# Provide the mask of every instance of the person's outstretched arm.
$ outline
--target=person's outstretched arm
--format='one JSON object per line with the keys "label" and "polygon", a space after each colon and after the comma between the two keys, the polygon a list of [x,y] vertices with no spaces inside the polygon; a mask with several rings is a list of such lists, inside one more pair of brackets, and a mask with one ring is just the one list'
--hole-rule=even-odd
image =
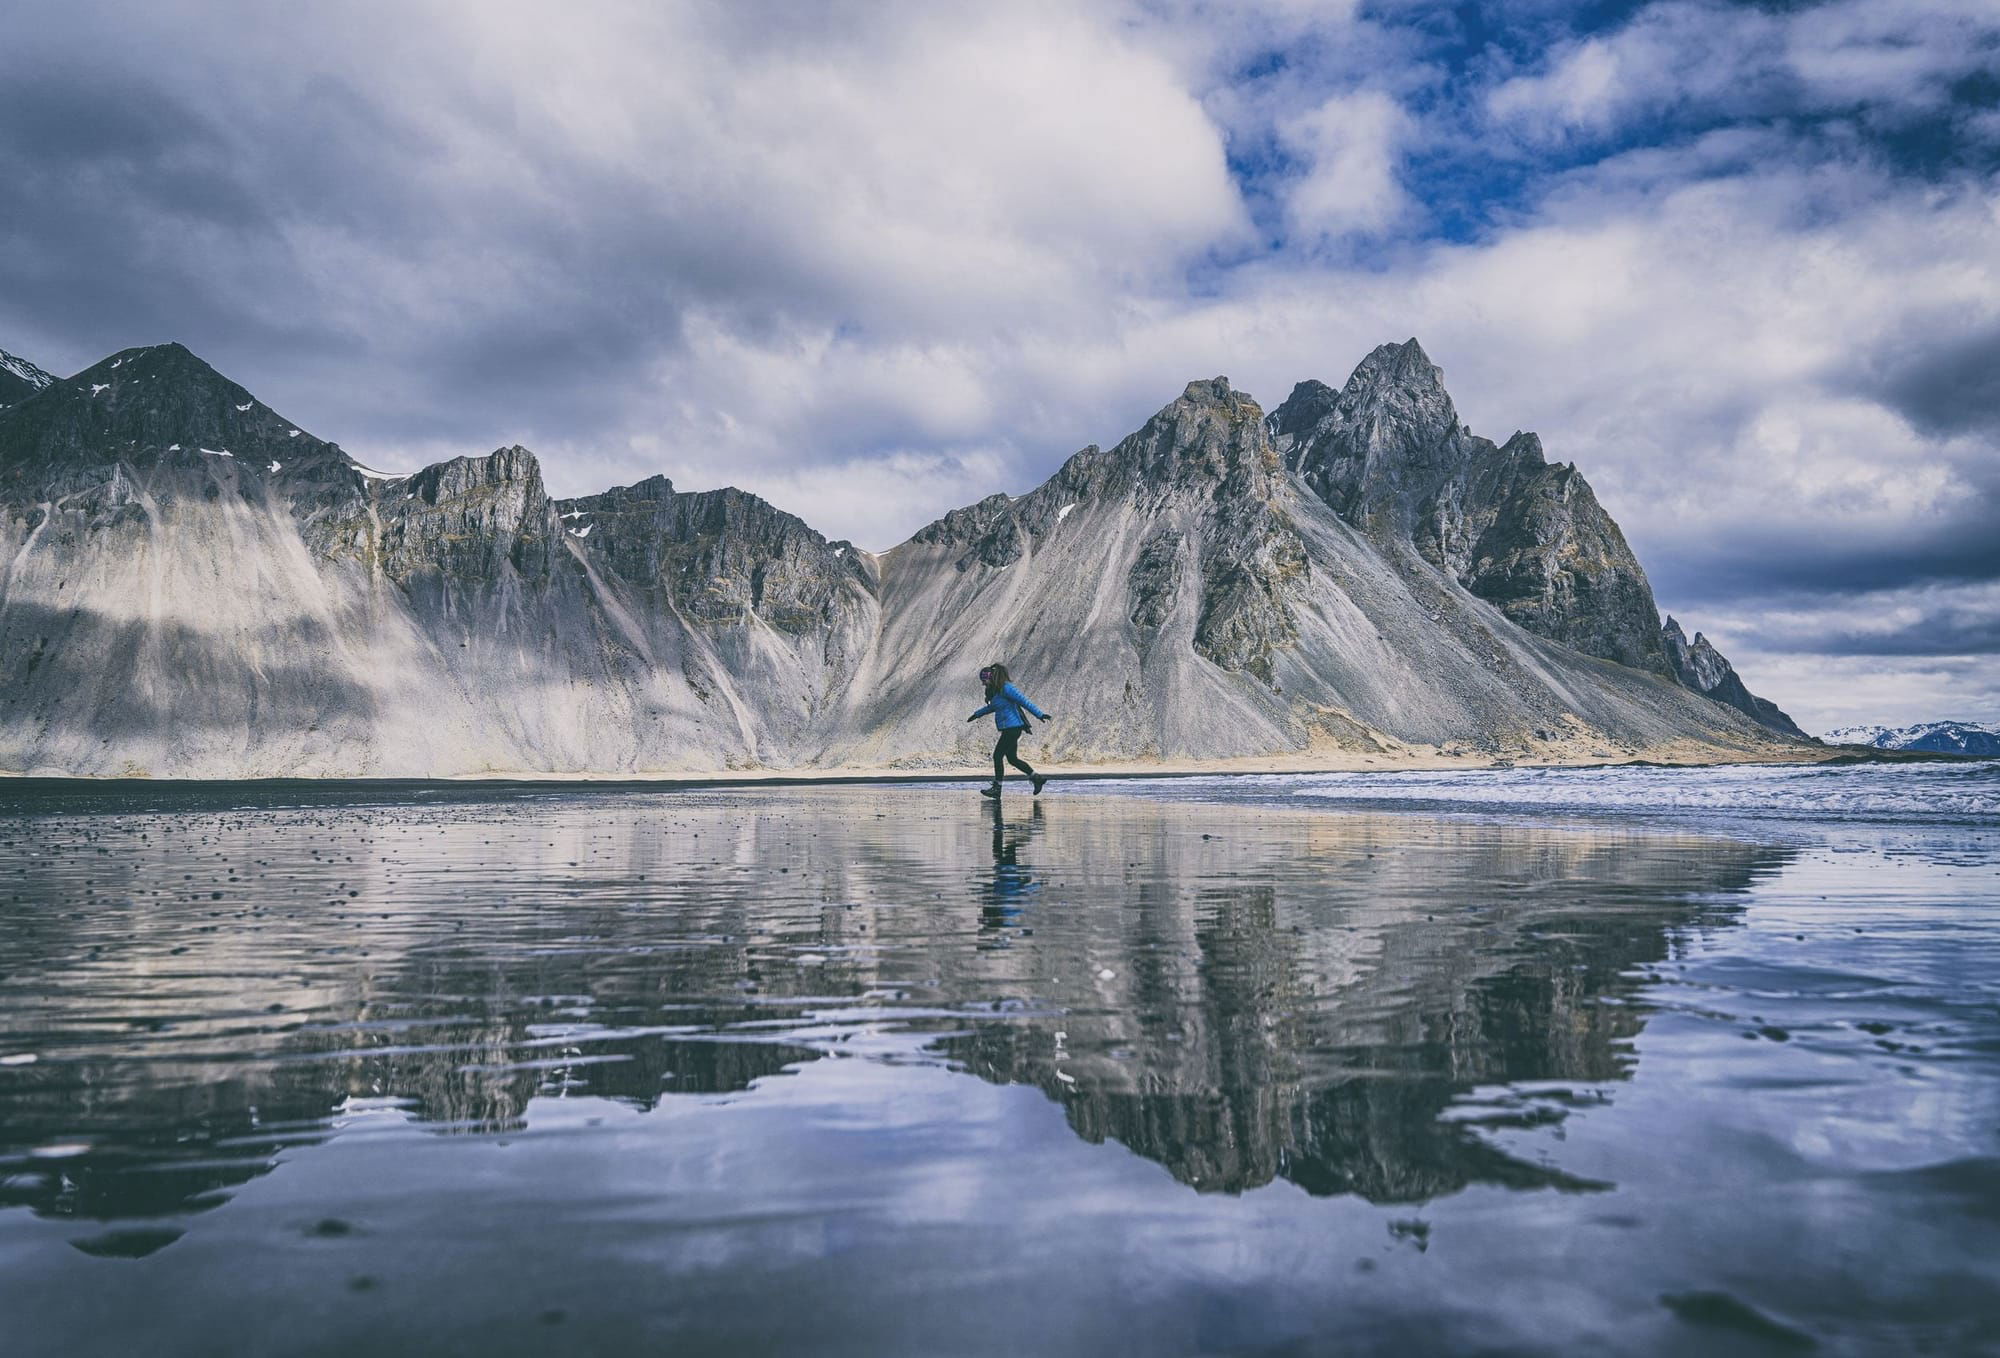
{"label": "person's outstretched arm", "polygon": [[967,718],[968,722],[976,721],[983,716],[991,715],[995,709],[994,703],[989,702],[977,710]]}
{"label": "person's outstretched arm", "polygon": [[1020,689],[1011,682],[1004,686],[1003,692],[1039,719],[1046,720],[1050,719],[1048,714],[1033,704]]}

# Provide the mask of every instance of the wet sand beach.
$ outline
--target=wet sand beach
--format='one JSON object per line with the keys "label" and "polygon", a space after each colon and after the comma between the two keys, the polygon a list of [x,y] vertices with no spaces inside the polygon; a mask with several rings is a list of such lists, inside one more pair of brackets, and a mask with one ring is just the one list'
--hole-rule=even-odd
{"label": "wet sand beach", "polygon": [[15,785],[0,808],[0,1298],[9,1354],[671,1351],[676,1353],[1987,1352],[2000,1334],[2000,841],[1995,764],[1942,769],[1692,770],[1433,775],[1421,788],[1287,778],[1080,785],[988,806],[963,785],[605,789],[584,785]]}

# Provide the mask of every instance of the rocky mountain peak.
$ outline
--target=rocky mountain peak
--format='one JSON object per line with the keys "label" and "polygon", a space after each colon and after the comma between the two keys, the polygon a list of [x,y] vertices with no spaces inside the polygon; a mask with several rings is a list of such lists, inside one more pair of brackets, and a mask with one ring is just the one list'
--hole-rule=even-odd
{"label": "rocky mountain peak", "polygon": [[1662,625],[1662,642],[1676,676],[1689,686],[1703,692],[1714,690],[1723,683],[1727,675],[1733,672],[1728,663],[1701,633],[1697,632],[1691,642],[1677,619],[1669,614]]}
{"label": "rocky mountain peak", "polygon": [[1664,673],[1658,614],[1643,572],[1615,524],[1573,467],[1547,465],[1539,437],[1519,431],[1500,447],[1461,426],[1439,368],[1415,339],[1379,346],[1361,361],[1338,393],[1319,382],[1301,383],[1269,421],[1274,444],[1301,481],[1354,527],[1385,544],[1406,545],[1528,630],[1617,663]]}
{"label": "rocky mountain peak", "polygon": [[101,469],[115,465],[172,467],[208,482],[225,469],[227,485],[244,489],[276,477],[313,486],[339,476],[346,463],[338,449],[303,432],[179,343],[125,349],[69,378],[53,381],[27,399],[0,411],[0,466],[9,489],[17,494],[58,495],[95,480]]}
{"label": "rocky mountain peak", "polygon": [[1395,532],[1408,533],[1441,484],[1464,467],[1471,453],[1439,370],[1413,338],[1403,344],[1382,344],[1362,360],[1337,394],[1320,382],[1300,383],[1270,418],[1269,431],[1289,466],[1334,509],[1357,524],[1377,523]]}
{"label": "rocky mountain peak", "polygon": [[1776,705],[1751,693],[1726,658],[1698,631],[1690,643],[1683,628],[1672,615],[1668,615],[1661,627],[1661,641],[1671,674],[1686,687],[1745,713],[1767,727],[1795,737],[1806,738],[1806,734]]}
{"label": "rocky mountain peak", "polygon": [[1369,390],[1400,390],[1413,393],[1432,392],[1443,395],[1443,370],[1432,362],[1416,338],[1412,337],[1401,343],[1385,343],[1378,346],[1359,362],[1349,377],[1343,394],[1354,394]]}
{"label": "rocky mountain peak", "polygon": [[433,464],[406,478],[374,480],[368,484],[381,522],[378,557],[385,573],[402,584],[421,579],[440,581],[448,588],[491,584],[508,568],[523,576],[544,577],[550,572],[557,543],[558,519],[544,488],[535,456],[516,444],[481,457],[460,457]]}
{"label": "rocky mountain peak", "polygon": [[121,350],[68,379],[64,385],[85,392],[96,407],[119,416],[142,416],[147,410],[162,410],[169,415],[207,407],[248,415],[259,410],[269,412],[248,390],[231,380],[179,342]]}
{"label": "rocky mountain peak", "polygon": [[431,505],[476,495],[506,492],[519,495],[523,501],[539,499],[546,502],[538,461],[533,453],[519,445],[510,445],[482,457],[459,457],[428,466],[409,477],[394,483],[406,497],[413,496]]}
{"label": "rocky mountain peak", "polygon": [[577,549],[640,592],[670,600],[683,616],[703,625],[728,628],[758,620],[791,636],[804,636],[834,625],[874,583],[848,543],[831,543],[809,525],[758,496],[734,487],[702,492],[677,492],[665,476],[655,476],[630,486],[555,504],[565,531]]}
{"label": "rocky mountain peak", "polygon": [[[1497,450],[1501,459],[1519,466],[1538,468],[1548,465],[1542,443],[1536,433],[1518,431]],[[1574,470],[1574,464],[1570,464],[1569,470]]]}
{"label": "rocky mountain peak", "polygon": [[1302,435],[1308,435],[1324,420],[1335,413],[1342,395],[1339,391],[1316,379],[1307,379],[1296,384],[1289,396],[1270,416],[1271,432],[1278,438],[1295,440]]}
{"label": "rocky mountain peak", "polygon": [[1225,375],[1208,379],[1199,379],[1188,382],[1180,399],[1193,404],[1213,407],[1232,415],[1241,415],[1246,408],[1255,410],[1256,417],[1261,418],[1262,412],[1255,401],[1245,393],[1233,388]]}
{"label": "rocky mountain peak", "polygon": [[1412,451],[1451,440],[1460,428],[1455,407],[1445,388],[1442,371],[1413,338],[1402,344],[1381,344],[1356,366],[1341,392],[1336,409],[1364,444],[1388,451]]}
{"label": "rocky mountain peak", "polygon": [[1170,492],[1191,487],[1215,487],[1223,493],[1247,493],[1268,497],[1270,481],[1280,468],[1265,427],[1265,413],[1253,397],[1232,387],[1225,376],[1189,382],[1181,397],[1160,410],[1145,425],[1114,448],[1105,461],[1129,479],[1131,487],[1152,492]]}

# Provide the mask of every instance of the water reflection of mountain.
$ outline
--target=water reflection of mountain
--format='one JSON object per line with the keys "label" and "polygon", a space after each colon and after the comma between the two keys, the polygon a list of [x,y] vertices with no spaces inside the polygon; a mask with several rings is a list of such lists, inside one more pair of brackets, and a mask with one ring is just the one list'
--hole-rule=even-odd
{"label": "water reflection of mountain", "polygon": [[21,893],[0,907],[0,1055],[34,1052],[37,1062],[0,1069],[0,1203],[89,1218],[177,1217],[215,1204],[290,1148],[328,1137],[349,1100],[388,1100],[442,1132],[517,1128],[533,1099],[590,1094],[649,1108],[661,1098],[745,1089],[894,1006],[914,1047],[934,1030],[947,1057],[985,1078],[1041,1087],[1087,1140],[1116,1139],[1201,1189],[1240,1189],[1283,1177],[1314,1191],[1411,1201],[1477,1181],[1527,1186],[1568,1183],[1439,1115],[1477,1085],[1620,1078],[1641,1013],[1612,1002],[1631,992],[1630,968],[1665,956],[1671,931],[1783,861],[1786,851],[1707,839],[1087,798],[992,813],[956,790],[845,789],[270,813],[61,818],[0,849]]}
{"label": "water reflection of mountain", "polygon": [[[1558,1120],[1580,1091],[1549,1087],[1478,1116],[1441,1117],[1474,1088],[1503,1085],[1597,1085],[1626,1076],[1644,1011],[1628,1002],[1641,983],[1634,969],[1665,959],[1677,926],[1729,917],[1729,897],[1791,856],[1787,849],[1694,837],[1552,832],[1529,827],[1375,816],[1276,815],[1253,864],[1225,844],[1244,834],[1241,824],[1161,839],[1115,937],[1096,940],[1088,986],[1064,988],[1063,1042],[1034,1027],[987,1028],[946,1044],[967,1069],[992,1080],[1034,1084],[1062,1104],[1073,1128],[1089,1141],[1116,1140],[1202,1190],[1237,1191],[1284,1178],[1315,1194],[1355,1193],[1380,1202],[1420,1201],[1478,1181],[1516,1187],[1588,1187],[1554,1169],[1504,1154],[1479,1127]],[[1017,945],[1036,950],[1040,932]]]}

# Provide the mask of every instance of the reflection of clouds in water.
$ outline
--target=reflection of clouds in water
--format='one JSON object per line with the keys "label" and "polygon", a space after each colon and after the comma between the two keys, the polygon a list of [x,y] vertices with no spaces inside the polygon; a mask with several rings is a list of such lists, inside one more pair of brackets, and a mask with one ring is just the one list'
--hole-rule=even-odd
{"label": "reflection of clouds in water", "polygon": [[[561,797],[519,802],[52,819],[12,848],[30,908],[9,906],[6,953],[8,980],[0,1045],[35,1045],[37,1063],[9,1071],[5,1141],[17,1151],[63,1139],[92,1146],[60,1171],[12,1171],[0,1194],[48,1213],[113,1218],[172,1215],[223,1201],[232,1189],[333,1131],[327,1119],[352,1100],[391,1100],[422,1125],[446,1132],[517,1131],[536,1097],[600,1096],[646,1110],[673,1096],[737,1091],[821,1052],[875,1050],[907,1061],[938,1034],[944,1057],[986,1078],[1041,1087],[1086,1140],[1117,1139],[1201,1188],[1238,1189],[1284,1176],[1313,1191],[1407,1201],[1480,1181],[1526,1186],[1572,1182],[1437,1116],[1472,1085],[1623,1079],[1642,1010],[1596,1002],[1631,991],[1630,968],[1660,959],[1694,897],[1731,893],[1786,852],[1709,839],[1086,797],[972,812],[930,790],[876,789]],[[46,908],[91,891],[88,913]]]}

